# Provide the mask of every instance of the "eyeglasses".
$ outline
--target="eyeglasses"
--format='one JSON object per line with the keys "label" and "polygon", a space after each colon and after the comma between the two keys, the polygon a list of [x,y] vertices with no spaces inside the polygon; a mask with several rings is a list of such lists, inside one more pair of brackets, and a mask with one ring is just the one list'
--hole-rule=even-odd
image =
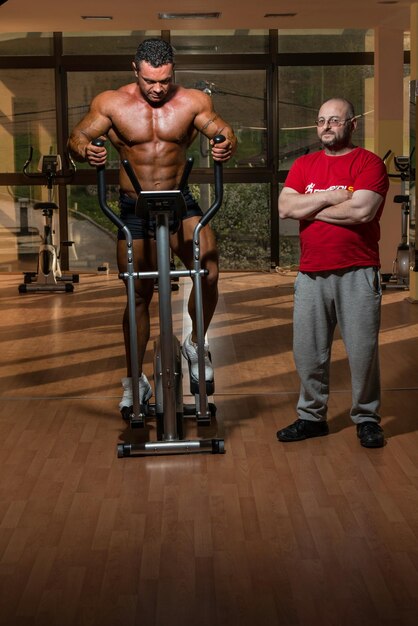
{"label": "eyeglasses", "polygon": [[321,118],[315,120],[315,125],[318,127],[322,127],[326,125],[330,126],[331,127],[338,127],[343,125],[348,122],[353,120],[353,118],[349,118],[344,120],[341,120],[337,117],[331,117],[327,119],[321,117]]}

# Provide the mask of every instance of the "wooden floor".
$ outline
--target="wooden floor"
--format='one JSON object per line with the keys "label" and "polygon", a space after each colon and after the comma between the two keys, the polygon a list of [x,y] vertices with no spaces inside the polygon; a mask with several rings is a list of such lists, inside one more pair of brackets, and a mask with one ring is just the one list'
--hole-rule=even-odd
{"label": "wooden floor", "polygon": [[[237,273],[221,275],[219,304],[209,336],[216,377],[217,423],[197,433],[193,422],[188,421],[187,436],[225,437],[226,455],[203,454],[152,458],[117,458],[116,443],[136,440],[145,434],[127,430],[119,417],[120,379],[125,373],[119,317],[126,297],[116,276],[83,276],[73,294],[17,294],[20,275],[1,276],[0,378],[0,624],[6,626],[335,626],[414,625],[418,623],[418,306],[407,302],[405,291],[384,293],[381,351],[383,396],[382,415],[388,443],[383,450],[361,449],[349,418],[350,380],[344,349],[337,337],[334,348],[329,419],[331,436],[290,445],[277,442],[276,430],[294,420],[298,386],[291,352],[293,275]],[[182,338],[189,328],[185,307],[189,284],[173,295],[175,332]],[[145,371],[151,377],[152,355],[149,351]],[[146,436],[156,438],[153,422]],[[152,333],[158,332],[154,309]]]}

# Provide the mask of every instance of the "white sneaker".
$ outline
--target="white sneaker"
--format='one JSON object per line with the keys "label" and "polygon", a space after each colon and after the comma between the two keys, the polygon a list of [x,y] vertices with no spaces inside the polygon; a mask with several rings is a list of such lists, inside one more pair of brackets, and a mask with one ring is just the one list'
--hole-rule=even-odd
{"label": "white sneaker", "polygon": [[[121,411],[123,407],[129,407],[133,406],[132,379],[131,377],[125,377],[121,380],[123,388],[123,395],[120,403],[119,404],[119,408]],[[140,404],[144,404],[151,398],[152,394],[152,390],[149,382],[147,378],[143,372],[139,379],[139,396]]]}
{"label": "white sneaker", "polygon": [[[197,344],[191,340],[191,334],[189,334],[183,342],[182,349],[183,356],[188,359],[191,377],[196,381],[198,381],[198,363]],[[209,346],[205,343],[204,347],[205,361],[205,382],[212,382],[214,378],[214,371],[209,355]]]}

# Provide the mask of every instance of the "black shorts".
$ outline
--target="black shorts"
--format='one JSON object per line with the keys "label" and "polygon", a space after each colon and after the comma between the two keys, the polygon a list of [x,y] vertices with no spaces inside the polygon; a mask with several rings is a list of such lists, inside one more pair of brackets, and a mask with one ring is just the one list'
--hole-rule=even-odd
{"label": "black shorts", "polygon": [[[120,216],[121,219],[130,231],[133,239],[150,239],[155,238],[155,218],[145,219],[134,214],[135,210],[136,200],[125,194],[121,193],[119,198]],[[183,193],[186,206],[186,211],[181,220],[194,216],[202,217],[203,213],[200,207],[192,195],[188,186]],[[170,231],[175,232],[178,228],[179,224],[170,219]],[[124,240],[125,236],[123,231],[119,229],[118,234],[118,240]]]}

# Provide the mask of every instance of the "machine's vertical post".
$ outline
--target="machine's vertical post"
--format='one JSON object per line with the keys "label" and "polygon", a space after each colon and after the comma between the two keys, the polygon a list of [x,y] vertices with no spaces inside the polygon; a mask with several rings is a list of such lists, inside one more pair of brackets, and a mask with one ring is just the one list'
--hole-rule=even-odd
{"label": "machine's vertical post", "polygon": [[133,414],[130,421],[141,421],[140,416],[139,378],[138,351],[136,312],[136,301],[134,272],[133,251],[133,242],[131,233],[126,226],[123,229],[126,241],[127,263],[127,270],[126,285],[128,296],[128,310],[129,328],[130,350],[130,360],[132,384],[133,408]]}
{"label": "machine's vertical post", "polygon": [[164,440],[173,440],[178,439],[176,415],[176,405],[175,359],[174,354],[171,291],[169,231],[169,218],[167,213],[156,213],[157,226],[156,227],[158,279],[161,354],[162,372],[162,387],[164,419]]}
{"label": "machine's vertical post", "polygon": [[198,361],[198,376],[199,398],[199,406],[197,412],[198,418],[205,418],[209,416],[208,401],[206,390],[205,368],[204,351],[205,335],[204,328],[204,318],[202,302],[203,298],[202,285],[201,265],[200,258],[200,231],[203,225],[199,222],[195,228],[193,236],[193,256],[194,270],[193,277],[195,301],[197,303],[195,312],[196,318],[196,328],[198,351],[199,356]]}

